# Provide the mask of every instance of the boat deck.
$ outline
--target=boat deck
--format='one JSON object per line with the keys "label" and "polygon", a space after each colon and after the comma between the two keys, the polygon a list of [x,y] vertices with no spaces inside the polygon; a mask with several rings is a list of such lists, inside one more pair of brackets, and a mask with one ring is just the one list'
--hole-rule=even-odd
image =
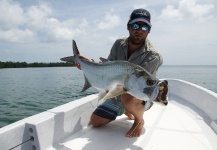
{"label": "boat deck", "polygon": [[121,116],[116,120],[104,126],[99,128],[94,128],[89,125],[86,129],[76,133],[58,143],[49,149],[64,150],[102,150],[143,150],[141,149],[150,150],[208,150],[217,150],[217,138],[216,134],[209,125],[211,124],[211,120],[207,117],[205,113],[190,103],[177,97],[170,97],[169,103],[166,107],[164,106],[155,104],[153,107],[144,114],[145,123],[142,135],[138,138],[131,138],[125,137],[126,132],[130,129],[133,121],[128,120],[128,118],[124,115]]}
{"label": "boat deck", "polygon": [[125,137],[126,132],[131,128],[133,121],[128,119],[125,115],[120,116],[114,121],[100,128],[95,128],[89,125],[88,125],[90,116],[98,104],[97,94],[90,95],[86,97],[68,103],[24,119],[0,129],[0,149],[3,150],[13,149],[20,150],[143,150],[217,150],[217,94],[202,87],[185,81],[174,79],[168,79],[169,87],[168,98],[169,104],[165,106],[154,104],[152,108],[144,113],[144,117],[145,123],[142,135],[138,138],[131,138]]}

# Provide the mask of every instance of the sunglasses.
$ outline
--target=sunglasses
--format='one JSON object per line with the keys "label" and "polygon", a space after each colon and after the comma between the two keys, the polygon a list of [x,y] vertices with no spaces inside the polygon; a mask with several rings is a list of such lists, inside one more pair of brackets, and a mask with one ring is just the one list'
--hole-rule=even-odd
{"label": "sunglasses", "polygon": [[130,27],[134,30],[138,30],[140,27],[142,31],[146,31],[150,29],[150,27],[146,25],[139,25],[135,23],[131,23],[133,24],[130,24]]}

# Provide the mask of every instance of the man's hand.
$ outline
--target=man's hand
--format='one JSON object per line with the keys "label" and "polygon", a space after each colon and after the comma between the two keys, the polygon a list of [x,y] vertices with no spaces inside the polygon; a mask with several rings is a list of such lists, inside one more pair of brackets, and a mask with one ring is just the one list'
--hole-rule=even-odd
{"label": "man's hand", "polygon": [[[79,54],[77,56],[82,59],[84,59],[88,61],[92,61],[92,60],[86,57]],[[80,71],[81,69],[81,67],[79,63],[75,63],[75,65]]]}

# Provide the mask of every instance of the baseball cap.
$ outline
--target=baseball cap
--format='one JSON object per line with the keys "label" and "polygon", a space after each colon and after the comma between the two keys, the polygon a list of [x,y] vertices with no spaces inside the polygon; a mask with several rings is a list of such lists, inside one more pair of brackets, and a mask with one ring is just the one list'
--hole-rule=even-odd
{"label": "baseball cap", "polygon": [[150,23],[151,17],[150,12],[144,9],[140,8],[141,9],[136,9],[132,12],[130,16],[129,23],[130,24],[137,22],[138,22],[140,21],[145,23],[151,27],[151,21]]}

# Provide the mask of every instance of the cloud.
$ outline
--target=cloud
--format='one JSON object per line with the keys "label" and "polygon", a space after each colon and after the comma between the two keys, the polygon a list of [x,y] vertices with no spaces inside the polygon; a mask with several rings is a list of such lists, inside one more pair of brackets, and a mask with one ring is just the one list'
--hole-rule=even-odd
{"label": "cloud", "polygon": [[[71,40],[75,35],[85,34],[85,27],[87,27],[88,22],[84,19],[76,19],[70,18],[66,20],[61,20],[61,21],[57,18],[55,18],[53,12],[52,7],[45,3],[41,3],[34,5],[28,7],[22,8],[20,4],[15,2],[11,0],[1,0],[0,3],[0,41],[15,42],[40,41],[49,42],[64,41]],[[109,15],[106,21],[109,22]],[[116,22],[114,19],[114,23]]]}
{"label": "cloud", "polygon": [[14,29],[6,30],[0,30],[0,41],[14,42],[18,42],[31,41],[33,38],[34,40],[35,34],[35,33],[28,29],[21,30],[17,28],[12,28]]}
{"label": "cloud", "polygon": [[0,28],[1,30],[5,30],[18,26],[16,25],[20,25],[24,23],[25,19],[23,10],[18,3],[16,3],[10,0],[1,0],[0,3]]}
{"label": "cloud", "polygon": [[163,8],[162,13],[160,17],[160,18],[171,19],[172,18],[181,19],[183,16],[181,12],[177,9],[173,8],[175,7],[171,5],[168,5],[164,10]]}
{"label": "cloud", "polygon": [[106,14],[103,20],[99,22],[98,27],[98,28],[102,30],[111,29],[119,25],[120,25],[120,17],[118,15],[114,14],[111,12],[107,14]]}
{"label": "cloud", "polygon": [[135,9],[142,8],[146,9],[147,7],[147,5],[145,4],[134,4],[133,8]]}
{"label": "cloud", "polygon": [[[52,18],[48,20],[47,19],[47,24],[46,26],[48,27],[46,31],[43,32],[46,32],[47,41],[65,41],[70,40],[74,37],[82,34],[86,34],[86,33],[85,29],[88,23],[87,22],[85,19],[77,21],[72,19],[70,20],[71,19],[61,22],[53,18]],[[77,25],[78,23],[78,27]]]}
{"label": "cloud", "polygon": [[210,14],[214,9],[214,5],[212,4],[199,4],[195,1],[197,0],[182,0],[178,3],[178,7],[176,9],[174,5],[169,5],[164,9],[162,11],[160,18],[165,19],[185,19],[191,17],[201,21],[201,20],[205,20],[207,18],[212,18]]}
{"label": "cloud", "polygon": [[50,9],[47,5],[43,4],[39,4],[39,5],[29,7],[26,12],[25,14],[26,18],[26,22],[27,26],[29,26],[35,29],[42,29],[48,24],[46,24],[49,19],[51,18],[49,18],[52,13],[51,7]]}

